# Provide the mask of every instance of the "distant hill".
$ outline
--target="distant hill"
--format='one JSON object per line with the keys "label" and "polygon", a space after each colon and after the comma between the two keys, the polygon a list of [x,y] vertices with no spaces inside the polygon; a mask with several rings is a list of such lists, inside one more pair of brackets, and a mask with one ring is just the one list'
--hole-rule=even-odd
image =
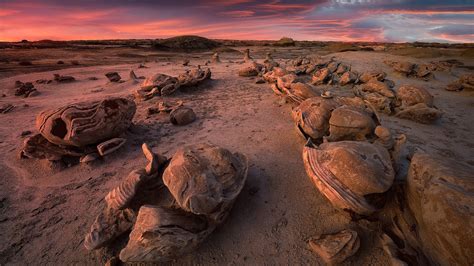
{"label": "distant hill", "polygon": [[153,44],[154,49],[168,50],[211,50],[220,46],[221,46],[221,43],[203,37],[191,35],[186,35],[184,36],[179,36],[166,39],[162,39],[156,40]]}

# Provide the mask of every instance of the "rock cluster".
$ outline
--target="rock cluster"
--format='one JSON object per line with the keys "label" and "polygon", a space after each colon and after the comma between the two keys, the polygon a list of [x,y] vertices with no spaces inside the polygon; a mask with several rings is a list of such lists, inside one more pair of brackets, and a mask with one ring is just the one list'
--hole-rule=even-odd
{"label": "rock cluster", "polygon": [[[378,70],[359,74],[346,64],[329,59],[316,64],[314,59],[298,58],[285,67],[275,67],[263,74],[263,78],[277,95],[285,97],[295,104],[292,114],[297,130],[308,142],[303,149],[303,160],[306,172],[316,187],[334,207],[350,213],[353,218],[371,216],[384,217],[383,211],[391,213],[380,220],[388,227],[381,232],[382,245],[394,264],[426,264],[427,258],[431,264],[452,265],[470,265],[473,261],[472,218],[470,191],[473,187],[466,167],[457,163],[437,161],[428,155],[414,154],[407,178],[405,173],[408,163],[404,147],[407,137],[403,135],[394,136],[390,130],[382,125],[378,114],[382,113],[427,124],[435,122],[443,113],[434,106],[434,98],[428,90],[420,86],[405,85],[395,88],[394,82],[387,79],[386,73]],[[310,239],[309,246],[328,264],[340,263],[357,252],[360,243],[356,231],[344,230],[335,234],[324,234]],[[442,71],[448,64],[435,64],[417,65],[409,63],[397,62],[392,65],[398,71],[407,75],[426,79],[432,76],[431,71]],[[344,85],[353,83],[353,91],[356,97],[343,97],[335,95],[329,91],[317,91],[320,85]],[[452,90],[471,89],[472,77],[466,74],[447,88]],[[391,191],[402,191],[401,195],[393,197]],[[311,75],[310,86],[306,75]],[[399,183],[394,187],[396,177]],[[397,208],[392,208],[395,201]],[[390,209],[384,208],[388,204]]]}
{"label": "rock cluster", "polygon": [[31,97],[38,95],[39,93],[32,83],[30,82],[26,82],[24,83],[20,81],[16,81],[15,84],[15,96],[23,96],[24,98]]}
{"label": "rock cluster", "polygon": [[464,74],[466,75],[462,75],[458,80],[454,81],[448,85],[445,89],[449,91],[459,91],[463,90],[470,91],[474,91],[474,74]]}
{"label": "rock cluster", "polygon": [[420,123],[429,124],[434,122],[442,116],[442,112],[435,107],[433,103],[433,96],[425,89],[421,87],[412,86],[408,85],[404,85],[399,88],[396,93],[397,102],[396,107],[397,105],[395,116],[400,118],[412,120]]}
{"label": "rock cluster", "polygon": [[164,74],[159,73],[145,79],[140,88],[135,91],[135,98],[142,100],[148,100],[154,97],[159,96],[165,96],[173,94],[176,91],[181,88],[186,88],[198,86],[201,83],[211,78],[211,72],[209,68],[202,70],[199,65],[197,68],[179,75],[178,77],[174,77]]}
{"label": "rock cluster", "polygon": [[422,79],[427,81],[433,78],[433,73],[431,72],[439,68],[434,64],[417,64],[405,61],[397,61],[387,60],[383,62],[394,69],[393,70],[399,73],[408,77],[414,77]]}
{"label": "rock cluster", "polygon": [[[113,243],[121,235],[131,229],[128,242],[120,252],[120,260],[127,263],[140,262],[165,262],[183,255],[193,250],[209,236],[217,226],[223,223],[245,183],[247,177],[248,165],[247,158],[239,153],[232,153],[225,149],[207,144],[198,144],[186,146],[179,148],[170,160],[154,152],[144,143],[143,151],[149,162],[145,168],[132,171],[119,185],[108,193],[105,199],[106,205],[92,225],[90,232],[86,235],[84,245],[89,250],[96,249]],[[160,196],[165,193],[166,197]]]}

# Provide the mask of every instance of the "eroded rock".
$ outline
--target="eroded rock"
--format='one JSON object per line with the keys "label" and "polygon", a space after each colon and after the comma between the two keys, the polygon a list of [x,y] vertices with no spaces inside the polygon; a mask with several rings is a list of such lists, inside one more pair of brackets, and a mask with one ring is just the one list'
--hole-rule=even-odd
{"label": "eroded rock", "polygon": [[190,71],[186,71],[185,73],[181,74],[177,77],[179,85],[179,88],[184,88],[197,86],[203,82],[210,79],[212,74],[209,68],[206,68],[204,71],[199,65],[197,68],[193,69]]}
{"label": "eroded rock", "polygon": [[134,211],[130,209],[118,210],[109,208],[105,208],[98,216],[95,220],[91,227],[90,232],[86,236],[84,242],[84,246],[89,250],[93,250],[102,247],[122,234],[130,229],[133,225],[136,219],[136,215]]}
{"label": "eroded rock", "polygon": [[309,138],[316,142],[320,142],[324,136],[326,136],[329,132],[329,120],[331,116],[331,112],[339,105],[336,102],[330,99],[326,99],[321,97],[314,97],[306,100],[301,103],[298,107],[294,108],[292,114],[298,131],[305,139]]}
{"label": "eroded rock", "polygon": [[362,215],[368,215],[379,209],[385,202],[385,193],[392,185],[395,175],[390,156],[387,150],[381,146],[365,142],[349,141],[335,142],[323,143],[317,149],[308,145],[303,149],[303,160],[307,174],[319,190],[335,207]]}
{"label": "eroded rock", "polygon": [[245,64],[239,69],[238,74],[239,76],[243,77],[247,77],[258,76],[260,72],[262,69],[262,65],[259,64],[255,62],[250,62],[246,64]]}
{"label": "eroded rock", "polygon": [[331,265],[341,263],[347,259],[355,254],[358,250],[360,246],[360,240],[357,232],[351,229],[347,229],[334,234],[325,234],[311,238],[309,241],[309,247],[321,257],[324,261],[326,263]]}
{"label": "eroded rock", "polygon": [[76,79],[72,76],[66,76],[68,75],[64,76],[59,74],[54,74],[54,80],[59,83],[63,83],[74,82]]}
{"label": "eroded rock", "polygon": [[466,74],[464,75],[463,75],[457,80],[449,84],[448,85],[445,89],[449,91],[458,91],[465,90],[474,91],[474,74]]}
{"label": "eroded rock", "polygon": [[188,107],[183,106],[173,109],[170,113],[170,122],[175,125],[186,125],[191,123],[195,121],[196,119],[196,115],[192,109]]}
{"label": "eroded rock", "polygon": [[119,82],[121,80],[121,76],[117,73],[119,72],[109,72],[104,75],[108,78],[108,80],[111,82]]}
{"label": "eroded rock", "polygon": [[471,265],[474,261],[474,189],[473,168],[469,166],[448,158],[440,158],[424,153],[415,153],[412,159],[408,175],[407,188],[408,205],[416,220],[416,230],[422,250],[435,264],[446,265]]}
{"label": "eroded rock", "polygon": [[314,85],[319,85],[324,84],[329,81],[331,77],[331,73],[329,69],[328,68],[324,68],[319,70],[313,74],[311,83]]}
{"label": "eroded rock", "polygon": [[197,144],[183,147],[177,150],[165,171],[163,175],[163,181],[176,200],[177,204],[185,211],[198,215],[202,215],[206,217],[211,221],[218,223],[222,222],[226,217],[236,198],[244,186],[247,177],[248,165],[247,159],[243,154],[237,153],[232,153],[225,149],[215,146],[207,144]]}
{"label": "eroded rock", "polygon": [[329,132],[330,134],[327,139],[329,141],[354,140],[365,140],[370,137],[374,134],[374,130],[376,126],[376,121],[372,118],[370,114],[361,109],[348,106],[342,106],[332,111],[329,121]]}
{"label": "eroded rock", "polygon": [[178,89],[179,85],[178,84],[178,79],[174,77],[167,75],[158,73],[144,80],[140,88],[135,92],[135,96],[140,99],[144,100],[148,100],[156,96],[167,95],[171,94]]}
{"label": "eroded rock", "polygon": [[38,91],[36,89],[34,86],[31,82],[28,82],[24,83],[20,81],[17,81],[15,85],[16,87],[15,92],[15,96],[22,96],[26,98],[27,97],[33,96],[34,93]]}
{"label": "eroded rock", "polygon": [[164,262],[178,257],[193,250],[212,233],[215,227],[209,223],[203,216],[196,215],[179,209],[173,209],[149,205],[141,206],[138,214],[136,223],[130,235],[130,239],[126,247],[120,253],[120,260],[127,262]]}
{"label": "eroded rock", "polygon": [[124,98],[109,98],[99,101],[89,101],[69,104],[65,106],[54,109],[46,110],[40,113],[36,119],[36,126],[39,132],[50,142],[54,144],[80,147],[92,144],[96,144],[111,138],[116,137],[125,131],[130,125],[136,110],[136,106],[134,102]]}

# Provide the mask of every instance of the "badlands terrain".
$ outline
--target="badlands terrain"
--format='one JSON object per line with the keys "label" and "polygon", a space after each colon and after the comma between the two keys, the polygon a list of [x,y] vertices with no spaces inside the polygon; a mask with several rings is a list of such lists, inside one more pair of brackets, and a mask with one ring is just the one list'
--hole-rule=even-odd
{"label": "badlands terrain", "polygon": [[[289,264],[322,265],[325,261],[307,243],[312,237],[352,229],[360,236],[360,248],[343,263],[349,265],[388,265],[393,259],[380,239],[387,220],[391,221],[391,211],[378,211],[377,215],[359,216],[336,208],[315,186],[305,170],[302,152],[307,141],[297,130],[291,110],[297,106],[284,93],[276,95],[268,81],[262,80],[262,74],[239,76],[239,70],[250,64],[244,60],[244,51],[249,48],[252,59],[262,65],[269,52],[275,62],[289,71],[297,72],[310,84],[313,73],[300,73],[298,59],[331,61],[345,64],[359,75],[366,72],[385,72],[387,80],[393,81],[393,92],[405,84],[422,87],[434,97],[433,106],[443,115],[427,124],[377,112],[381,124],[395,135],[406,134],[405,148],[408,160],[417,151],[458,162],[472,176],[464,188],[468,202],[472,203],[474,163],[474,90],[447,91],[447,87],[464,75],[474,73],[473,45],[385,44],[303,43],[277,45],[271,42],[226,42],[218,47],[201,47],[197,50],[153,47],[146,41],[119,42],[23,43],[2,44],[0,52],[0,151],[0,253],[0,264],[39,265],[99,265],[119,256],[119,252],[127,244],[130,230],[117,238],[113,244],[91,251],[84,248],[84,239],[95,219],[105,206],[104,197],[132,171],[147,164],[141,147],[144,142],[155,152],[170,158],[179,148],[189,144],[208,143],[248,156],[247,180],[226,220],[194,250],[171,260],[170,264],[259,265]],[[109,97],[123,97],[136,102],[136,110],[131,126],[120,135],[127,142],[114,152],[89,163],[70,164],[20,156],[26,140],[39,132],[34,122],[41,111],[79,102],[104,99]],[[189,88],[179,90],[167,96],[155,96],[143,101],[134,96],[145,79],[130,78],[130,71],[147,78],[159,73],[174,77],[196,68],[211,70],[211,78]],[[169,113],[152,111],[164,100],[171,102],[181,101],[195,112],[196,120],[189,124],[178,126],[170,123]],[[421,78],[396,71],[388,62],[409,62],[418,65],[448,61],[446,68],[432,70],[429,77]],[[355,81],[346,85],[324,82],[314,85],[314,91],[335,97],[354,97],[354,88],[360,85]],[[384,196],[394,198],[399,196],[397,187],[405,184],[408,165],[401,165],[392,189]],[[423,262],[434,260],[426,250],[437,249],[419,247],[417,254],[405,259],[406,263]],[[36,90],[31,96],[15,95],[19,85],[30,81]],[[465,223],[465,233],[472,236],[472,215],[474,206],[466,205],[470,217]],[[104,74],[117,71],[121,78],[119,82],[111,82]],[[65,82],[54,78],[55,74],[74,77],[75,81]],[[473,263],[472,252],[465,262]],[[217,51],[220,63],[214,59]]]}

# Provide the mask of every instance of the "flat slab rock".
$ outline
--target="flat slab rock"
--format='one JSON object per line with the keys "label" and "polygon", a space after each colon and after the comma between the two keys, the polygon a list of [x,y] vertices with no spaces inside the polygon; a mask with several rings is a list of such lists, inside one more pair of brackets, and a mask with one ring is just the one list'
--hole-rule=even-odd
{"label": "flat slab rock", "polygon": [[351,229],[347,229],[337,233],[331,234],[325,234],[318,236],[314,237],[309,240],[309,247],[321,257],[326,263],[331,264],[340,263],[344,261],[348,258],[354,255],[358,250],[360,246],[360,240],[357,232]]}

